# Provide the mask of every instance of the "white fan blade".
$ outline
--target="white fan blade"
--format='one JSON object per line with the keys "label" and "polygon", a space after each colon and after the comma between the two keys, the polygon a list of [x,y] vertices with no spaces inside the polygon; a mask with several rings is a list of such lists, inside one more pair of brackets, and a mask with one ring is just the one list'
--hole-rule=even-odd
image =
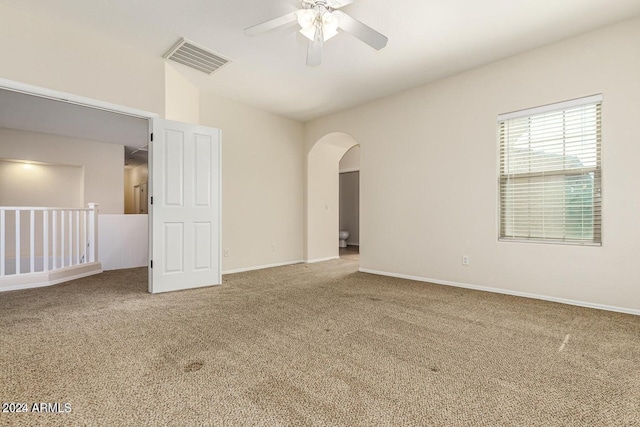
{"label": "white fan blade", "polygon": [[308,50],[307,55],[307,66],[316,66],[320,65],[322,57],[322,52],[324,41],[322,27],[318,26],[315,33],[314,40],[309,42]]}
{"label": "white fan blade", "polygon": [[342,16],[339,21],[339,28],[351,34],[361,40],[375,49],[379,50],[385,47],[388,41],[387,37],[357,20],[342,12],[340,12]]}
{"label": "white fan blade", "polygon": [[292,13],[270,20],[245,29],[244,31],[247,36],[253,36],[279,27],[297,21],[297,17],[294,11]]}

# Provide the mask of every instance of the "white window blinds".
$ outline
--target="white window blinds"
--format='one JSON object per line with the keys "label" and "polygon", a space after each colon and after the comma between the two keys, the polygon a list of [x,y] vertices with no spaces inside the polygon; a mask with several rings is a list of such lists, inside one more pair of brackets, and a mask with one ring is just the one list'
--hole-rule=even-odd
{"label": "white window blinds", "polygon": [[500,152],[500,239],[583,244],[601,244],[602,235],[601,216],[601,111],[602,95],[595,96],[498,116]]}

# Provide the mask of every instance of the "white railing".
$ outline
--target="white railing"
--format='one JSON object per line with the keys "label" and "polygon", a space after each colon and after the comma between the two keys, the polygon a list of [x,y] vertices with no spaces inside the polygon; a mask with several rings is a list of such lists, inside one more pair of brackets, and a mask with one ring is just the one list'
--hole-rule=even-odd
{"label": "white railing", "polygon": [[4,277],[46,272],[98,261],[98,204],[89,204],[87,209],[32,207],[0,207],[0,278]]}

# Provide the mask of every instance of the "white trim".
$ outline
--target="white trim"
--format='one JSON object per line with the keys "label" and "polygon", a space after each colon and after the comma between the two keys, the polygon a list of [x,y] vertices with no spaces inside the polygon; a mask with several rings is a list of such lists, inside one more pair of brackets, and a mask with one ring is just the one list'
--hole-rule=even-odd
{"label": "white trim", "polygon": [[94,99],[72,94],[27,84],[15,81],[0,78],[0,89],[12,91],[73,104],[134,117],[149,119],[158,118],[158,114],[131,108]]}
{"label": "white trim", "polygon": [[497,115],[497,121],[500,122],[511,119],[528,116],[541,113],[566,109],[572,107],[594,103],[603,102],[603,94],[594,95],[585,97],[541,106],[517,111]]}
{"label": "white trim", "polygon": [[222,235],[223,231],[222,218],[223,213],[222,206],[223,195],[222,178],[222,168],[223,164],[222,155],[222,130],[218,128],[218,161],[217,170],[218,174],[217,178],[218,182],[218,238],[218,283],[222,284],[223,280],[223,273],[222,269],[223,261],[223,248]]}
{"label": "white trim", "polygon": [[323,262],[338,259],[340,258],[339,255],[337,256],[329,257],[325,258],[321,258],[310,260],[303,261],[307,264],[309,264]]}
{"label": "white trim", "polygon": [[366,273],[430,283],[440,285],[450,286],[475,290],[502,294],[547,301],[589,308],[622,313],[640,316],[640,309],[636,309],[598,304],[543,295],[502,289],[454,282],[401,274],[385,272],[361,268],[358,271]]}
{"label": "white trim", "polygon": [[346,173],[359,172],[360,170],[359,166],[358,168],[352,168],[341,170],[340,169],[339,174]]}
{"label": "white trim", "polygon": [[264,269],[278,267],[291,265],[303,263],[303,260],[298,260],[292,261],[285,262],[266,265],[256,266],[237,269],[224,271],[222,273],[223,275],[232,274],[251,271]]}
{"label": "white trim", "polygon": [[[101,265],[98,261],[97,263],[90,263],[72,266],[64,269],[53,270],[45,273],[41,272],[16,276],[6,276],[0,280],[0,292],[29,289],[33,288],[46,287],[69,281],[74,280],[101,273],[103,272]],[[11,284],[7,286],[2,286],[2,282],[11,283],[19,282],[17,284]],[[19,283],[24,280],[35,280],[35,282],[25,283]],[[81,271],[76,274],[70,274],[79,270]]]}

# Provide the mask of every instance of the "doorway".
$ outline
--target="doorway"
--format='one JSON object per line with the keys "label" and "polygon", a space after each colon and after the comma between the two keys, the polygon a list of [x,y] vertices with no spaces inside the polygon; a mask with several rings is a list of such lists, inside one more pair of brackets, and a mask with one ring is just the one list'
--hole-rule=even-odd
{"label": "doorway", "polygon": [[134,186],[134,212],[137,214],[148,214],[147,189],[147,183],[145,182]]}
{"label": "doorway", "polygon": [[360,172],[360,146],[356,145],[347,151],[339,162],[339,231],[345,239],[340,241],[340,258],[352,260],[358,260],[359,254],[359,194],[360,182],[359,178]]}
{"label": "doorway", "polygon": [[147,182],[144,182],[133,186],[133,207],[131,211],[125,209],[125,213],[138,214],[148,214],[148,209],[147,186]]}
{"label": "doorway", "polygon": [[[220,215],[204,218],[189,215],[204,206],[220,210],[220,142],[220,131],[199,126],[162,120],[155,114],[8,80],[0,78],[0,127],[20,129],[79,139],[91,139],[121,146],[135,139],[135,133],[142,138],[138,147],[146,147],[156,133],[157,158],[165,158],[165,162],[156,164],[158,172],[155,180],[158,191],[156,215],[150,216],[144,228],[150,231],[145,242],[147,253],[153,252],[156,257],[156,271],[148,256],[144,262],[149,268],[149,292],[175,289],[178,281],[181,288],[194,287],[191,280],[181,280],[184,275],[203,277],[208,269],[211,273],[205,283],[212,285],[221,283],[220,241],[221,237]],[[127,259],[126,249],[130,247],[127,236],[119,226],[124,216],[122,204],[124,198],[120,196],[113,209],[116,215],[104,215],[99,224],[109,224],[112,231],[99,232],[98,246],[111,239],[112,252]],[[138,211],[148,211],[147,199],[154,182],[151,178],[149,182],[140,183],[136,189],[135,204]],[[173,277],[163,289],[154,289],[153,279],[161,269]],[[188,169],[195,174],[195,178],[183,177],[184,169],[180,159],[187,159],[192,163]],[[172,243],[179,242],[182,230],[187,235],[195,230],[195,237],[182,246]],[[161,217],[157,212],[164,212],[161,233],[156,233],[156,219]],[[184,181],[195,184],[194,188],[177,186]],[[26,103],[26,108],[15,108],[15,102]],[[166,180],[170,185],[164,186],[164,177],[170,175],[173,179]],[[186,135],[186,140],[180,140],[179,135]],[[114,192],[106,191],[98,194],[106,195]],[[100,171],[100,165],[95,165],[94,170]],[[195,247],[197,253],[188,252]],[[175,260],[185,260],[183,265]],[[120,180],[120,192],[124,186]],[[95,137],[104,134],[104,139]]]}
{"label": "doorway", "polygon": [[[318,140],[309,150],[307,157],[306,225],[306,237],[305,254],[306,262],[310,263],[330,260],[340,258],[339,242],[340,220],[340,192],[339,165],[340,161],[351,148],[359,145],[355,139],[346,133],[334,132],[326,135]],[[358,219],[358,234],[360,234]]]}
{"label": "doorway", "polygon": [[[105,270],[148,265],[148,251],[147,222],[128,227],[124,219],[122,190],[125,146],[141,147],[149,143],[150,122],[157,115],[150,113],[9,80],[0,79],[0,129],[4,138],[0,138],[0,157],[8,157],[30,165],[33,172],[42,172],[44,168],[35,165],[60,165],[78,168],[81,173],[77,199],[70,201],[66,194],[73,189],[69,183],[60,183],[54,190],[41,195],[44,185],[28,187],[29,200],[25,199],[16,206],[66,210],[87,208],[88,204],[98,203],[94,210],[98,212],[95,245],[99,257],[93,265],[92,274]],[[31,226],[20,235],[30,245],[21,245],[21,251],[33,250],[37,253],[44,252],[44,248],[54,244],[53,239],[46,243]],[[52,263],[42,279],[28,276],[16,277],[24,288],[53,284],[63,272],[50,273],[56,266]],[[144,231],[145,237],[136,240],[140,233],[129,233],[129,229]],[[57,243],[62,254],[62,236]],[[70,272],[61,277],[73,277]],[[140,241],[134,247],[131,241]],[[65,235],[66,241],[72,241],[69,236]],[[73,229],[67,224],[67,232]]]}

